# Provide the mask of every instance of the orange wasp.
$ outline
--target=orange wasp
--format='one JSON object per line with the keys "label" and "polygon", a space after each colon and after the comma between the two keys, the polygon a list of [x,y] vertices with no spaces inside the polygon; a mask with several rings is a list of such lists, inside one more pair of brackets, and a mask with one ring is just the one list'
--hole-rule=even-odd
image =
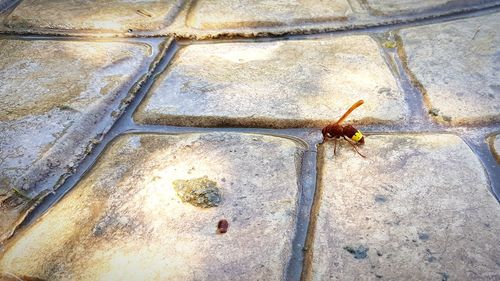
{"label": "orange wasp", "polygon": [[359,101],[352,105],[342,117],[335,123],[328,125],[322,129],[323,138],[323,142],[327,140],[327,138],[334,138],[334,156],[336,153],[337,139],[343,137],[348,143],[352,145],[356,152],[363,157],[366,157],[357,150],[356,145],[359,144],[364,144],[364,137],[362,133],[351,125],[342,126],[341,123],[358,107],[364,103],[363,99]]}

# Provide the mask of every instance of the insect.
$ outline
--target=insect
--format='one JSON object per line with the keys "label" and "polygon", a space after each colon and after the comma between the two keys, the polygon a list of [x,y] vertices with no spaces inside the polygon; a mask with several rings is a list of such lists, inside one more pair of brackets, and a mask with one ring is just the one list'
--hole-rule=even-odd
{"label": "insect", "polygon": [[362,133],[357,129],[351,125],[347,125],[343,126],[341,124],[355,109],[364,103],[364,100],[359,100],[349,108],[345,114],[335,123],[328,125],[322,129],[323,138],[323,142],[327,140],[327,138],[334,138],[334,156],[336,153],[337,139],[343,137],[348,143],[352,145],[355,150],[361,157],[367,157],[360,153],[356,147],[357,144],[364,144],[364,137]]}

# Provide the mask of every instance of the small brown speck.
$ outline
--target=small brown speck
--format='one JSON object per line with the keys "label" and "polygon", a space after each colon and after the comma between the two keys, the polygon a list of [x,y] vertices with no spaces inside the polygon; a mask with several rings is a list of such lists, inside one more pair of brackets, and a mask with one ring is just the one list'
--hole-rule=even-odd
{"label": "small brown speck", "polygon": [[217,234],[223,234],[227,232],[229,225],[228,221],[226,219],[222,219],[218,222],[217,227]]}

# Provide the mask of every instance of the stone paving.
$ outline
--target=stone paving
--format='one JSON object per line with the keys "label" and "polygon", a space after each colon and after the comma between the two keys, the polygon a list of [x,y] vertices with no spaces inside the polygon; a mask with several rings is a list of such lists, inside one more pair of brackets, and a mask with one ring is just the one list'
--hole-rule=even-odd
{"label": "stone paving", "polygon": [[[490,120],[500,122],[500,80],[498,48],[500,44],[498,13],[487,16],[463,20],[442,24],[437,24],[404,29],[400,33],[401,43],[404,47],[401,52],[413,79],[419,84],[427,106],[438,121],[456,124],[473,123]],[[450,95],[456,98],[450,99]]]}
{"label": "stone paving", "polygon": [[[61,178],[63,174],[70,172],[84,156],[92,143],[98,142],[101,134],[109,128],[123,104],[124,96],[123,89],[132,87],[133,81],[153,60],[152,46],[137,43],[64,41],[37,39],[30,40],[1,38],[0,45],[4,55],[0,59],[2,81],[0,85],[0,92],[2,96],[0,114],[0,157],[2,165],[0,172],[1,191],[3,196],[10,193],[8,204],[13,208],[1,208],[3,218],[0,223],[1,237],[5,239],[5,233],[10,233],[10,225],[17,220],[17,213],[23,212],[28,208],[26,199],[32,199],[44,191],[51,190]],[[12,191],[16,192],[13,198]]]}
{"label": "stone paving", "polygon": [[64,0],[58,1],[51,0],[45,1],[21,1],[17,7],[8,16],[5,21],[6,27],[21,28],[31,28],[68,30],[105,31],[126,32],[129,30],[145,30],[158,29],[168,24],[175,16],[177,12],[179,4],[174,1],[125,1],[115,0],[79,2],[80,1],[69,2]]}
{"label": "stone paving", "polygon": [[367,159],[352,160],[352,153],[345,144],[334,158],[333,145],[329,143],[321,148],[319,193],[316,203],[316,214],[312,245],[310,275],[312,280],[358,280],[359,276],[375,279],[402,280],[435,280],[445,276],[455,280],[495,280],[500,279],[498,241],[500,214],[497,203],[488,190],[488,179],[478,159],[470,149],[459,137],[449,134],[436,134],[402,135],[371,135],[365,147]]}
{"label": "stone paving", "polygon": [[[500,21],[500,1],[486,0],[464,1],[281,0],[277,1],[152,0],[148,1],[0,1],[0,128],[0,280],[500,280],[500,90]],[[322,142],[321,128],[335,121],[360,98],[365,102],[344,121],[365,131],[365,144],[355,146],[366,158],[360,156],[346,140]]]}
{"label": "stone paving", "polygon": [[[336,119],[352,104],[362,97],[367,105],[352,114],[351,120],[361,122],[395,123],[401,122],[409,115],[402,91],[380,53],[376,41],[368,36],[344,36],[329,39],[246,43],[195,44],[180,49],[171,63],[170,69],[161,75],[133,118],[139,123],[173,125],[212,126],[226,125],[282,128],[291,127],[321,127]],[[241,102],[245,107],[234,107]],[[332,104],[324,101],[337,101]],[[363,81],[359,81],[359,77],[364,77]]]}

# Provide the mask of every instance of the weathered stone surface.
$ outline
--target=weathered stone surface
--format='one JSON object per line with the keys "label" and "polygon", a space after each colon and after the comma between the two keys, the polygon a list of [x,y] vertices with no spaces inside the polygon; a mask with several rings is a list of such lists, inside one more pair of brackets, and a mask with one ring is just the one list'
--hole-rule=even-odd
{"label": "weathered stone surface", "polygon": [[119,108],[121,99],[126,96],[127,90],[152,60],[151,45],[110,42],[93,43],[77,41],[33,40],[14,40],[0,39],[0,49],[2,53],[0,60],[0,233],[0,241],[9,235],[12,226],[29,207],[32,202],[27,202],[42,191],[53,188],[61,176],[75,167],[92,139],[109,128],[112,120],[111,113]]}
{"label": "weathered stone surface", "polygon": [[14,28],[24,28],[45,29],[80,30],[121,31],[134,30],[155,30],[167,25],[175,16],[183,1],[181,0],[149,0],[139,1],[117,0],[72,1],[64,0],[23,0],[15,9],[7,19],[7,26]]}
{"label": "weathered stone surface", "polygon": [[387,135],[369,136],[362,150],[367,155],[366,159],[361,158],[344,142],[337,155],[333,156],[333,142],[328,142],[324,147],[320,173],[320,204],[316,208],[317,213],[313,248],[312,267],[309,279],[318,280],[402,280],[471,280],[500,280],[500,243],[500,206],[488,189],[488,181],[480,162],[471,150],[459,137],[447,134],[430,135]]}
{"label": "weathered stone surface", "polygon": [[490,143],[490,148],[492,151],[496,160],[500,163],[500,134],[495,135],[497,136],[492,136],[489,141]]}
{"label": "weathered stone surface", "polygon": [[168,69],[161,75],[134,117],[136,121],[143,123],[180,125],[213,126],[306,127],[323,126],[337,119],[357,100],[364,99],[366,103],[351,115],[351,120],[385,123],[402,121],[407,116],[407,109],[402,92],[382,57],[375,41],[367,36],[350,36],[317,40],[309,40],[244,43],[197,44],[183,47],[176,56]]}
{"label": "weathered stone surface", "polygon": [[[52,280],[283,280],[286,265],[290,257],[300,191],[298,181],[301,159],[305,146],[292,140],[264,135],[229,133],[208,133],[203,134],[165,135],[143,134],[122,136],[109,147],[89,174],[60,202],[52,208],[43,218],[10,241],[0,259],[0,272]],[[177,196],[172,183],[179,179],[192,179],[206,177],[220,186],[224,198],[219,206],[206,209],[183,203]],[[217,234],[218,221],[225,219],[230,223],[226,234]]]}
{"label": "weathered stone surface", "polygon": [[495,0],[470,0],[466,1],[460,0],[422,0],[418,1],[412,0],[386,0],[382,1],[378,0],[361,0],[364,1],[371,12],[376,15],[384,15],[405,14],[423,12],[439,11],[450,10],[454,10],[462,8],[466,8],[475,5],[495,2]]}
{"label": "weathered stone surface", "polygon": [[181,201],[190,203],[195,206],[207,208],[212,207],[218,206],[221,200],[220,189],[217,185],[217,183],[209,179],[205,175],[205,177],[187,180],[177,180],[172,183],[173,187]]}
{"label": "weathered stone surface", "polygon": [[404,29],[400,33],[404,48],[401,52],[413,77],[423,90],[429,111],[437,120],[457,124],[472,123],[486,121],[500,121],[500,115],[500,54],[497,49],[500,44],[500,22],[500,12],[485,16],[450,22]]}
{"label": "weathered stone surface", "polygon": [[200,0],[195,3],[190,12],[187,23],[194,28],[207,29],[249,27],[263,27],[289,25],[320,22],[340,20],[345,20],[352,12],[347,0],[327,0],[323,1],[307,0],[278,1],[270,0],[261,1],[251,0],[235,1],[229,0]]}

